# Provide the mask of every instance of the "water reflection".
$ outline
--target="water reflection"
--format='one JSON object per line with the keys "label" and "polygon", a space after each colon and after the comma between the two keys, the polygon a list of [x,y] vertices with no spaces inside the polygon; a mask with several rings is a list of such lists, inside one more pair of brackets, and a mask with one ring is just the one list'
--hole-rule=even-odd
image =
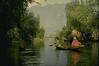
{"label": "water reflection", "polygon": [[99,62],[98,57],[99,57],[98,54],[99,56],[98,49],[99,51],[99,46],[98,42],[89,42],[89,45],[87,42],[87,46],[83,49],[81,49],[81,52],[72,51],[68,50],[56,50],[54,45],[52,46],[50,46],[50,44],[54,44],[54,38],[45,38],[44,41],[44,45],[40,44],[38,44],[34,45],[34,51],[33,49],[32,54],[28,55],[26,55],[26,54],[22,56],[23,62],[23,66],[98,66],[98,60]]}
{"label": "water reflection", "polygon": [[[68,62],[67,66],[98,66],[98,62],[99,60],[98,59],[99,55],[98,57],[99,52],[98,54],[99,46],[97,42],[88,42],[91,44],[89,44],[83,49],[82,49],[80,53],[78,52],[71,51],[68,56]],[[89,45],[91,46],[88,46]]]}
{"label": "water reflection", "polygon": [[98,66],[99,65],[98,61],[99,63],[99,58],[98,60],[99,56],[99,44],[96,42],[95,41],[92,45],[92,59],[94,64],[92,65],[94,66]]}
{"label": "water reflection", "polygon": [[72,51],[71,54],[72,59],[71,59],[73,63],[73,65],[75,65],[79,62],[80,58],[80,53],[75,51]]}
{"label": "water reflection", "polygon": [[41,53],[41,61],[43,61],[43,63],[39,66],[62,66],[60,65],[64,66],[65,65],[66,66],[67,62],[67,51],[60,51],[56,50],[54,45],[52,46],[50,46],[50,44],[54,44],[54,38],[45,38],[45,46],[42,52]]}

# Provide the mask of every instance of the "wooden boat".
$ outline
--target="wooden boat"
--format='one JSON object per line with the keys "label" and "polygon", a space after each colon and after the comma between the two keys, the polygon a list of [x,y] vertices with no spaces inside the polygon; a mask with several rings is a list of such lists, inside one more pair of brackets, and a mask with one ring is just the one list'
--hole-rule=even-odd
{"label": "wooden boat", "polygon": [[79,50],[79,49],[84,47],[84,45],[79,45],[81,46],[77,47],[65,46],[65,47],[60,45],[58,46],[57,44],[56,49],[59,50]]}

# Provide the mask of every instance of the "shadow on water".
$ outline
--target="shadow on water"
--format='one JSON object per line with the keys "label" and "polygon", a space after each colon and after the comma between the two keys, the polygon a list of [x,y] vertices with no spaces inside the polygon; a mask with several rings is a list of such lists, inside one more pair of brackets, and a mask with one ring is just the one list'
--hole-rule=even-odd
{"label": "shadow on water", "polygon": [[[45,38],[44,41],[44,45],[39,46],[41,45],[39,44],[34,46],[34,50],[30,50],[32,51],[32,54],[28,55],[26,54],[21,56],[23,62],[22,63],[23,65],[21,66],[98,66],[98,63],[99,59],[98,61],[99,56],[97,55],[99,55],[98,50],[99,50],[99,46],[98,42],[91,42],[85,43],[86,45],[86,47],[81,50],[81,52],[72,51],[66,50],[67,51],[63,50],[65,51],[61,50],[56,50],[54,45],[52,46],[50,46],[50,44],[54,44],[54,39],[52,38]],[[28,51],[30,51],[29,49]]]}

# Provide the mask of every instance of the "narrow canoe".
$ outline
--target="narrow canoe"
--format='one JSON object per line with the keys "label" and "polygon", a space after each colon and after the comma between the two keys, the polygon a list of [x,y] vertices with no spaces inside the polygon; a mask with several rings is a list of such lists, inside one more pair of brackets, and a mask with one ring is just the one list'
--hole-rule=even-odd
{"label": "narrow canoe", "polygon": [[68,46],[65,47],[61,46],[56,46],[56,49],[59,50],[79,50],[79,49],[84,47],[84,45],[82,45],[76,48]]}

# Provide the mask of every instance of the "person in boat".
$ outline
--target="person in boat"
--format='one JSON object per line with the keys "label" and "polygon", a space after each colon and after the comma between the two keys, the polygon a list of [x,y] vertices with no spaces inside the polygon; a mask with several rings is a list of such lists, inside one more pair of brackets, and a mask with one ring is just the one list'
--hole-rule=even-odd
{"label": "person in boat", "polygon": [[55,46],[59,45],[59,37],[56,37],[55,40]]}
{"label": "person in boat", "polygon": [[59,47],[63,47],[62,48],[64,47],[60,44],[59,39],[59,37],[56,37],[55,42],[55,46]]}
{"label": "person in boat", "polygon": [[76,37],[73,37],[73,39],[71,45],[72,48],[79,48],[81,44],[79,41],[79,39],[78,41]]}

